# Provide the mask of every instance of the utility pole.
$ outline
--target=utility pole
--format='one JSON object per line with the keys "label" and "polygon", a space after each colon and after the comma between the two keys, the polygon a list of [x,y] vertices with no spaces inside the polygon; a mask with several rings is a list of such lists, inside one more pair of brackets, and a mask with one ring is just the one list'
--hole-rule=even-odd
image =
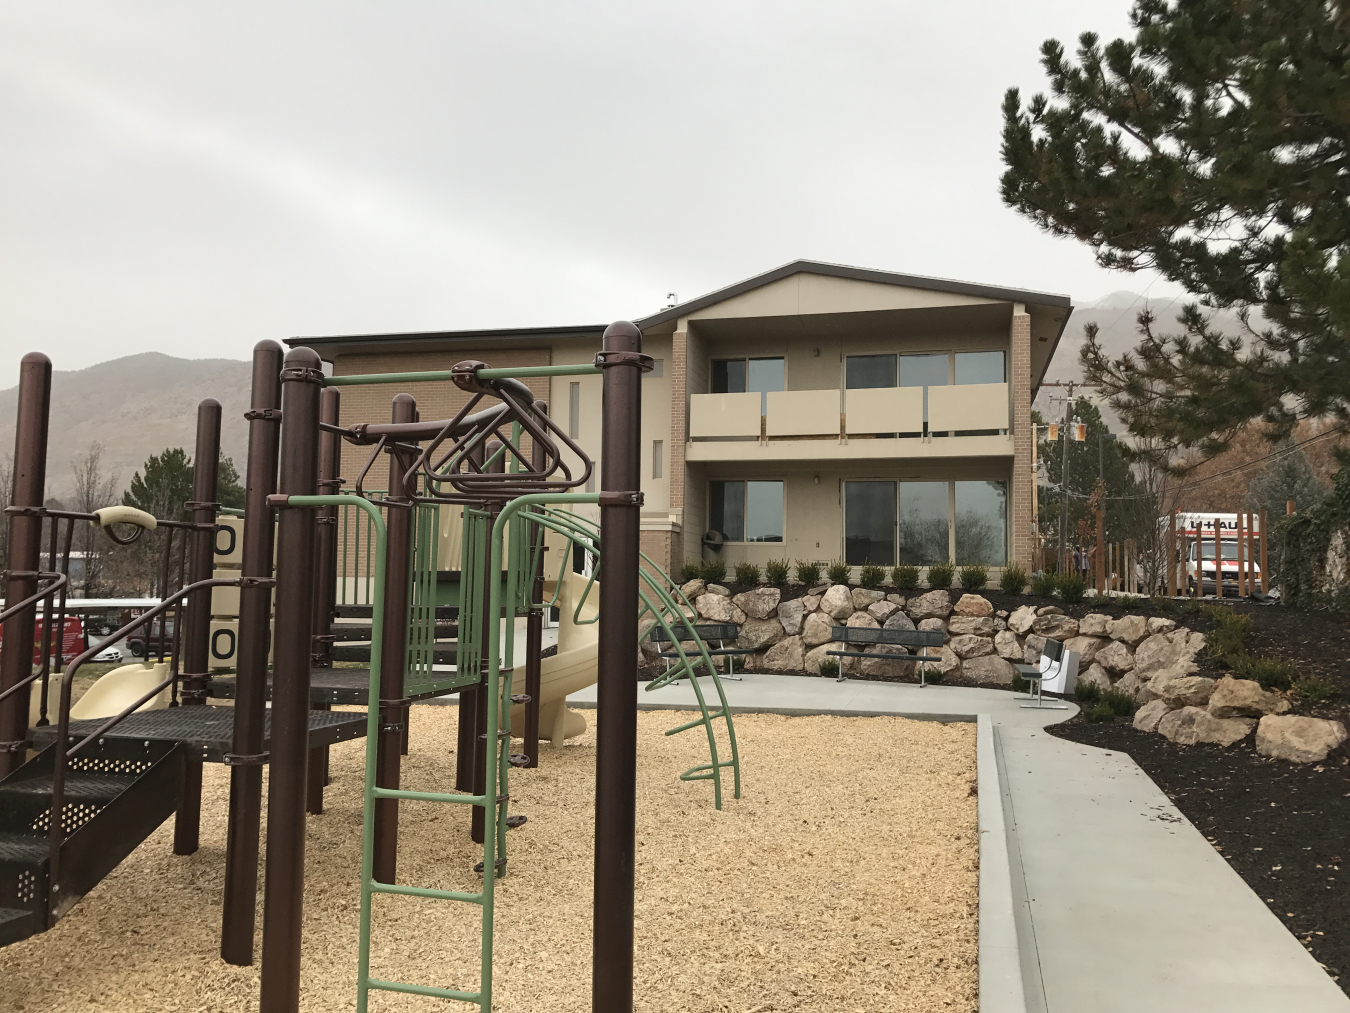
{"label": "utility pole", "polygon": [[1069,459],[1068,455],[1069,427],[1071,422],[1074,391],[1078,388],[1093,387],[1098,385],[1072,381],[1043,383],[1041,387],[1054,387],[1066,389],[1064,422],[1062,427],[1061,500],[1061,510],[1059,528],[1059,554],[1060,566],[1064,566],[1064,561],[1067,557],[1068,513],[1069,495]]}

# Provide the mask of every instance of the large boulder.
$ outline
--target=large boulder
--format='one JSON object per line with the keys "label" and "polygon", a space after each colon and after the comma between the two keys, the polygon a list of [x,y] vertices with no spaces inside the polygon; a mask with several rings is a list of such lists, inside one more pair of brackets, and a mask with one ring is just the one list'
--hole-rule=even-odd
{"label": "large boulder", "polygon": [[924,619],[935,618],[945,619],[952,613],[952,606],[949,594],[946,590],[933,590],[907,601],[905,609],[907,613],[916,622]]}
{"label": "large boulder", "polygon": [[783,640],[786,635],[783,625],[777,618],[771,619],[747,619],[741,628],[737,646],[741,648],[760,651]]}
{"label": "large boulder", "polygon": [[1078,635],[1069,639],[1063,643],[1067,650],[1078,652],[1081,656],[1080,661],[1080,667],[1091,664],[1100,649],[1112,642],[1104,638]]}
{"label": "large boulder", "polygon": [[800,635],[804,619],[804,606],[801,598],[785,602],[780,602],[777,608],[777,616],[783,627],[786,634],[790,636]]}
{"label": "large boulder", "polygon": [[908,657],[908,650],[898,645],[874,645],[866,649],[867,658],[853,659],[860,674],[866,677],[881,678],[904,678],[914,673],[915,662],[900,659]]}
{"label": "large boulder", "polygon": [[953,613],[958,616],[975,617],[992,617],[994,609],[991,602],[978,594],[964,593],[953,608]]}
{"label": "large boulder", "polygon": [[1179,676],[1154,689],[1162,699],[1172,707],[1177,708],[1206,706],[1215,686],[1215,680],[1201,676]]}
{"label": "large boulder", "polygon": [[1021,662],[1023,658],[1023,647],[1014,633],[1008,629],[996,633],[994,637],[995,652],[1001,657],[1013,662]]}
{"label": "large boulder", "polygon": [[1200,706],[1187,706],[1169,712],[1158,721],[1157,731],[1165,737],[1179,745],[1212,744],[1224,747],[1234,744],[1249,735],[1256,723],[1249,719],[1218,719]]}
{"label": "large boulder", "polygon": [[1135,666],[1134,652],[1128,645],[1120,641],[1109,641],[1106,645],[1098,650],[1095,655],[1095,661],[1108,671],[1118,675],[1131,671]]}
{"label": "large boulder", "polygon": [[694,600],[694,605],[700,616],[711,622],[718,623],[745,622],[744,614],[728,597],[711,593],[705,593]]}
{"label": "large boulder", "polygon": [[1164,633],[1171,633],[1176,629],[1177,625],[1176,621],[1170,618],[1152,617],[1147,620],[1146,628],[1149,635]]}
{"label": "large boulder", "polygon": [[970,657],[962,663],[962,675],[968,679],[983,684],[1009,685],[1012,681],[1015,671],[1011,663],[1005,659],[993,654]]}
{"label": "large boulder", "polygon": [[950,649],[961,659],[970,659],[994,654],[994,645],[992,639],[973,635],[953,636],[950,642]]}
{"label": "large boulder", "polygon": [[865,610],[875,603],[885,600],[885,593],[878,590],[859,587],[851,589],[852,604],[855,610]]}
{"label": "large boulder", "polygon": [[720,595],[726,597],[730,597],[730,590],[724,586],[715,583],[711,583],[706,586],[707,593]]}
{"label": "large boulder", "polygon": [[656,625],[656,619],[649,616],[640,622],[638,631],[639,653],[638,662],[642,664],[644,657],[648,660],[654,660],[658,657],[661,646],[648,639],[650,632]]}
{"label": "large boulder", "polygon": [[851,628],[857,628],[880,629],[880,624],[877,620],[865,611],[855,612],[855,613],[848,618],[846,625]]}
{"label": "large boulder", "polygon": [[[960,673],[962,669],[962,662],[949,646],[943,646],[940,652],[941,661],[932,664],[945,676],[952,673]],[[931,655],[931,650],[924,652]]]}
{"label": "large boulder", "polygon": [[1111,621],[1108,625],[1107,635],[1113,639],[1124,642],[1132,646],[1139,644],[1148,634],[1146,617],[1134,615]]}
{"label": "large boulder", "polygon": [[953,614],[948,623],[948,630],[952,636],[969,635],[992,637],[995,632],[993,619],[989,617],[974,617],[965,615]]}
{"label": "large boulder", "polygon": [[879,622],[884,624],[889,618],[900,611],[900,607],[892,602],[884,600],[873,603],[865,610]]}
{"label": "large boulder", "polygon": [[1104,691],[1111,689],[1112,685],[1110,677],[1104,668],[1096,664],[1092,664],[1086,671],[1080,674],[1077,679],[1078,684],[1088,684],[1096,686],[1099,690]]}
{"label": "large boulder", "polygon": [[804,646],[800,636],[791,636],[780,640],[772,645],[764,655],[761,664],[762,668],[774,672],[794,672],[804,670]]}
{"label": "large boulder", "polygon": [[1197,670],[1198,666],[1193,659],[1205,645],[1204,634],[1194,633],[1183,627],[1169,633],[1158,633],[1143,640],[1136,649],[1134,670],[1141,679],[1148,680],[1157,673],[1170,671],[1178,675],[1185,675]]}
{"label": "large boulder", "polygon": [[1031,628],[1033,632],[1046,638],[1061,641],[1065,641],[1078,635],[1078,622],[1070,617],[1059,614],[1038,615],[1034,621]]}
{"label": "large boulder", "polygon": [[1057,615],[1064,615],[1063,609],[1054,605],[1047,605],[1036,608],[1036,616]]}
{"label": "large boulder", "polygon": [[1257,681],[1225,677],[1216,683],[1208,701],[1208,708],[1211,714],[1219,718],[1250,717],[1259,718],[1268,714],[1276,714],[1288,709],[1288,703],[1280,694],[1263,690]]}
{"label": "large boulder", "polygon": [[[826,661],[837,662],[844,660],[836,657],[829,656],[828,652],[842,650],[844,645],[836,642],[827,642],[804,652],[803,667],[808,673],[819,675],[821,663]],[[803,638],[803,646],[805,642]]]}
{"label": "large boulder", "polygon": [[809,614],[816,611],[819,607],[821,599],[821,595],[816,595],[808,594],[799,599],[802,603],[803,610],[804,614]]}
{"label": "large boulder", "polygon": [[1046,641],[1046,637],[1036,634],[1028,634],[1024,641],[1023,663],[1031,665],[1039,665]]}
{"label": "large boulder", "polygon": [[[1145,684],[1132,672],[1128,672],[1116,682],[1114,688],[1139,703],[1148,702]],[[1100,653],[1098,659],[1100,664]]]}
{"label": "large boulder", "polygon": [[1011,612],[1007,619],[1008,629],[1019,636],[1025,636],[1031,629],[1036,617],[1036,609],[1030,605],[1024,605]]}
{"label": "large boulder", "polygon": [[1326,759],[1330,752],[1343,744],[1347,738],[1347,731],[1343,723],[1339,721],[1289,715],[1267,715],[1260,719],[1256,739],[1256,751],[1264,756],[1296,762],[1320,762]]}
{"label": "large boulder", "polygon": [[802,627],[801,636],[805,645],[811,647],[827,643],[832,639],[832,630],[835,623],[832,618],[821,612],[814,612],[806,617]]}
{"label": "large boulder", "polygon": [[1136,711],[1133,720],[1133,727],[1140,731],[1149,732],[1156,732],[1161,719],[1172,710],[1162,699],[1156,699],[1146,703]]}
{"label": "large boulder", "polygon": [[944,620],[936,618],[924,619],[915,624],[905,616],[905,620],[910,622],[908,626],[892,626],[891,623],[899,623],[899,616],[895,616],[887,623],[886,628],[900,628],[915,629],[919,631],[938,632],[943,634],[944,640],[948,639],[948,633],[947,626]]}
{"label": "large boulder", "polygon": [[820,604],[820,610],[835,619],[843,620],[848,618],[854,610],[851,592],[849,586],[842,584],[837,584],[830,587],[822,597]]}
{"label": "large boulder", "polygon": [[1108,627],[1111,620],[1110,616],[1102,614],[1088,614],[1079,620],[1079,635],[1103,637],[1108,636]]}
{"label": "large boulder", "polygon": [[680,589],[691,600],[704,593],[707,586],[705,581],[699,578],[695,578],[682,585]]}
{"label": "large boulder", "polygon": [[[881,626],[885,629],[914,630],[916,625],[913,622],[903,611],[897,610],[886,619]],[[923,627],[923,622],[936,622],[940,624],[942,620],[925,620],[918,625],[921,630]]]}
{"label": "large boulder", "polygon": [[888,593],[886,596],[886,601],[903,608],[906,599],[901,595],[894,593]]}
{"label": "large boulder", "polygon": [[775,614],[781,599],[781,590],[776,587],[758,587],[737,595],[731,600],[750,617],[756,619],[766,619]]}

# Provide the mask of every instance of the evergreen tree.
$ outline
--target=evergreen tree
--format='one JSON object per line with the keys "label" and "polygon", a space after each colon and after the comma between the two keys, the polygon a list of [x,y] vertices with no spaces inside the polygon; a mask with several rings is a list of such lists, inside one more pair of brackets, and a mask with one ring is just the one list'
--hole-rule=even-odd
{"label": "evergreen tree", "polygon": [[[1164,457],[1180,446],[1218,452],[1246,422],[1261,417],[1276,440],[1286,437],[1301,416],[1332,416],[1345,426],[1350,420],[1350,355],[1345,354],[1350,302],[1350,173],[1345,172],[1350,136],[1344,131],[1350,15],[1343,3],[1302,0],[1136,0],[1130,14],[1136,37],[1101,45],[1096,34],[1083,33],[1075,61],[1055,39],[1041,46],[1053,98],[1037,94],[1025,109],[1015,88],[1004,97],[1002,193],[1006,203],[1051,233],[1088,242],[1104,267],[1128,270],[1155,269],[1202,299],[1182,310],[1180,335],[1157,334],[1150,314],[1140,314],[1142,341],[1133,354],[1111,362],[1090,326],[1082,357],[1088,380],[1099,383],[1130,429]],[[1246,341],[1215,331],[1200,306],[1236,308],[1247,329]],[[1250,325],[1249,310],[1257,307],[1267,323],[1259,331]]]}
{"label": "evergreen tree", "polygon": [[1095,539],[1095,524],[1090,501],[1099,478],[1104,482],[1107,496],[1104,526],[1107,541],[1114,542],[1140,537],[1141,517],[1149,512],[1139,508],[1144,491],[1137,482],[1119,441],[1112,438],[1097,406],[1086,397],[1074,400],[1071,417],[1086,427],[1086,440],[1079,442],[1065,432],[1061,421],[1056,440],[1051,441],[1044,429],[1040,430],[1038,458],[1043,465],[1047,484],[1041,486],[1038,496],[1041,531],[1057,546],[1060,517],[1064,502],[1062,478],[1067,457],[1068,475],[1068,545],[1077,546],[1080,523],[1086,519]]}
{"label": "evergreen tree", "polygon": [[123,503],[145,511],[159,519],[168,520],[188,520],[190,515],[183,505],[193,499],[193,471],[189,457],[182,448],[171,448],[146,460],[142,471],[137,471],[123,497]]}
{"label": "evergreen tree", "polygon": [[223,457],[219,460],[217,480],[218,493],[217,497],[223,507],[238,509],[243,509],[245,505],[245,491],[238,473],[231,458]]}
{"label": "evergreen tree", "polygon": [[1244,508],[1250,510],[1265,509],[1270,523],[1285,515],[1287,501],[1293,500],[1299,511],[1309,510],[1319,503],[1326,494],[1326,490],[1316,478],[1302,449],[1287,440],[1279,449],[1280,456],[1273,458],[1268,465],[1249,485]]}

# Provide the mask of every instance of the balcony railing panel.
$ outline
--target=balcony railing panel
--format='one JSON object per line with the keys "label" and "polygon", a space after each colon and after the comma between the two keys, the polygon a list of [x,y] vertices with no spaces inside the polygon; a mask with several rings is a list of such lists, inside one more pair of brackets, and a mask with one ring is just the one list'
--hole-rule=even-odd
{"label": "balcony railing panel", "polygon": [[693,394],[690,399],[689,433],[691,438],[759,437],[761,424],[761,394],[757,392],[743,393]]}
{"label": "balcony railing panel", "polygon": [[928,387],[928,423],[930,432],[1009,429],[1008,385],[1004,383],[993,384],[963,384]]}
{"label": "balcony railing panel", "polygon": [[785,436],[838,436],[840,429],[840,409],[839,390],[804,390],[771,392],[767,394],[766,434],[769,438]]}
{"label": "balcony railing panel", "polygon": [[846,428],[849,434],[906,433],[921,433],[923,429],[923,387],[885,387],[875,388],[849,389],[845,395]]}

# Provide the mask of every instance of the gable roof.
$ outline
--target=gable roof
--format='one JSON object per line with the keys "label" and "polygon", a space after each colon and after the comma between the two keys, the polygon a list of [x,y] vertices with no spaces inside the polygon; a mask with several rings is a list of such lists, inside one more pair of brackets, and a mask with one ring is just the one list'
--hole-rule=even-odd
{"label": "gable roof", "polygon": [[644,329],[688,315],[704,308],[797,274],[813,274],[908,288],[964,295],[998,301],[1029,303],[1071,309],[1071,298],[1066,295],[975,284],[953,280],[897,273],[808,260],[797,260],[761,274],[634,321],[640,328]]}

